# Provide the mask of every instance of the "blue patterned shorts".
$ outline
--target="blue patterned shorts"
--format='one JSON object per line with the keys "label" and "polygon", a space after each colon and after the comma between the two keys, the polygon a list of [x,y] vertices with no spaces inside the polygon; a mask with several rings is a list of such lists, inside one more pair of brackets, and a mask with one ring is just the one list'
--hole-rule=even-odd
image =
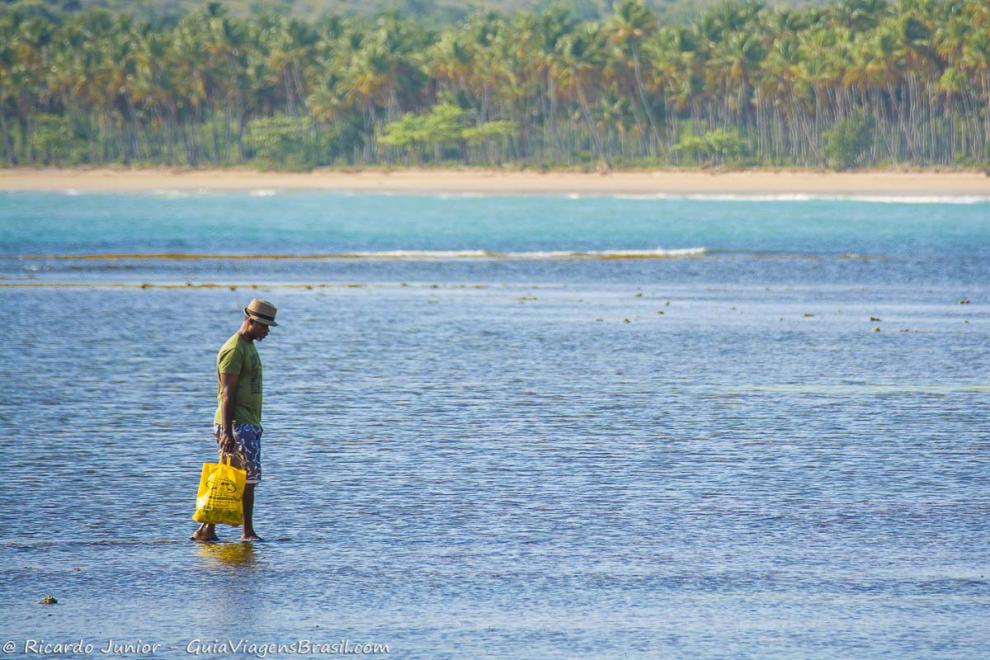
{"label": "blue patterned shorts", "polygon": [[[250,424],[242,424],[234,423],[233,428],[233,435],[236,447],[233,458],[239,461],[241,467],[246,470],[246,483],[255,484],[261,481],[261,438],[263,431],[262,427]],[[221,425],[214,425],[214,435],[219,445]],[[223,453],[217,449],[221,460],[223,457]]]}

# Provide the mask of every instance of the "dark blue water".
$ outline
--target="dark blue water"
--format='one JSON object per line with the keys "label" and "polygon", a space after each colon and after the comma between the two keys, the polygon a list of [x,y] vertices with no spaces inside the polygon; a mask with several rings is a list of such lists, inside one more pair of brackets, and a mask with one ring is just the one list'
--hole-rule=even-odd
{"label": "dark blue water", "polygon": [[[157,656],[226,655],[210,643],[243,640],[240,656],[267,644],[383,643],[396,657],[980,657],[990,654],[990,488],[986,411],[990,395],[990,205],[853,202],[347,196],[323,194],[149,196],[11,194],[0,195],[0,300],[6,312],[2,350],[4,386],[0,401],[0,642],[92,643],[95,655],[112,640],[161,644]],[[254,295],[275,301],[281,325],[259,347],[266,371],[264,482],[259,486],[257,527],[267,542],[242,547],[234,530],[222,530],[223,544],[203,547],[187,541],[200,463],[211,458],[215,350],[238,326],[240,308]],[[156,253],[213,255],[207,259],[147,258]],[[47,593],[60,600],[54,607],[36,604]]]}

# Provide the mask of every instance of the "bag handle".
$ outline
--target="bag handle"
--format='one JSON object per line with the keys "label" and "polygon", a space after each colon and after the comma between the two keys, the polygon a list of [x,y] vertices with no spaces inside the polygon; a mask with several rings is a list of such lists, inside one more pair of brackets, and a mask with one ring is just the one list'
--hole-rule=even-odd
{"label": "bag handle", "polygon": [[[231,464],[230,453],[221,450],[220,458],[218,460],[218,464],[226,462],[227,466]],[[214,433],[214,437],[217,439],[218,445],[220,442],[220,438],[221,436],[219,431]]]}

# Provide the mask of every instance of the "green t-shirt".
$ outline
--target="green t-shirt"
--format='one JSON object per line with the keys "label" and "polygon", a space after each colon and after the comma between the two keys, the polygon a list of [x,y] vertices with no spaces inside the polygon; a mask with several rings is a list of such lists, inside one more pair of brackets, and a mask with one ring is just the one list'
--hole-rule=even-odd
{"label": "green t-shirt", "polygon": [[215,416],[215,424],[222,424],[222,390],[219,374],[239,374],[235,395],[233,422],[261,426],[262,392],[262,367],[259,355],[253,343],[242,338],[239,333],[235,333],[220,349],[217,356],[218,386],[218,404]]}

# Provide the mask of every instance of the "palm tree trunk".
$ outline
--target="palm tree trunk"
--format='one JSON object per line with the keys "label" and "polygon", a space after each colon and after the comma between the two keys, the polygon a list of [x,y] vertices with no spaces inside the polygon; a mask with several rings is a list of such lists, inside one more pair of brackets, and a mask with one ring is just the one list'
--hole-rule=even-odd
{"label": "palm tree trunk", "polygon": [[633,53],[634,74],[638,95],[652,135],[655,143],[659,143],[660,139],[651,110],[645,96],[645,90],[642,82],[640,62],[638,49],[634,48]]}
{"label": "palm tree trunk", "polygon": [[590,107],[584,93],[580,82],[575,82],[575,87],[583,117],[588,128],[600,160],[604,162],[607,168],[611,169],[612,166],[606,154],[602,138],[591,116]]}
{"label": "palm tree trunk", "polygon": [[4,162],[10,165],[17,165],[17,160],[15,155],[7,120],[6,113],[0,111],[0,133],[2,133],[2,138],[4,153]]}
{"label": "palm tree trunk", "polygon": [[181,126],[182,135],[186,151],[187,160],[187,164],[195,167],[198,163],[198,151],[194,134],[195,126],[190,126],[188,122],[184,121]]}
{"label": "palm tree trunk", "polygon": [[980,161],[990,157],[987,151],[987,141],[990,140],[990,72],[985,71],[982,76],[983,95],[980,103],[983,107],[984,129],[982,133],[977,131],[980,143],[979,156]]}
{"label": "palm tree trunk", "polygon": [[557,135],[556,114],[556,101],[552,75],[547,74],[547,87],[548,91],[547,98],[549,108],[547,114],[549,122],[549,131],[550,155],[552,162],[556,163],[558,158],[557,153],[557,143],[558,139]]}

